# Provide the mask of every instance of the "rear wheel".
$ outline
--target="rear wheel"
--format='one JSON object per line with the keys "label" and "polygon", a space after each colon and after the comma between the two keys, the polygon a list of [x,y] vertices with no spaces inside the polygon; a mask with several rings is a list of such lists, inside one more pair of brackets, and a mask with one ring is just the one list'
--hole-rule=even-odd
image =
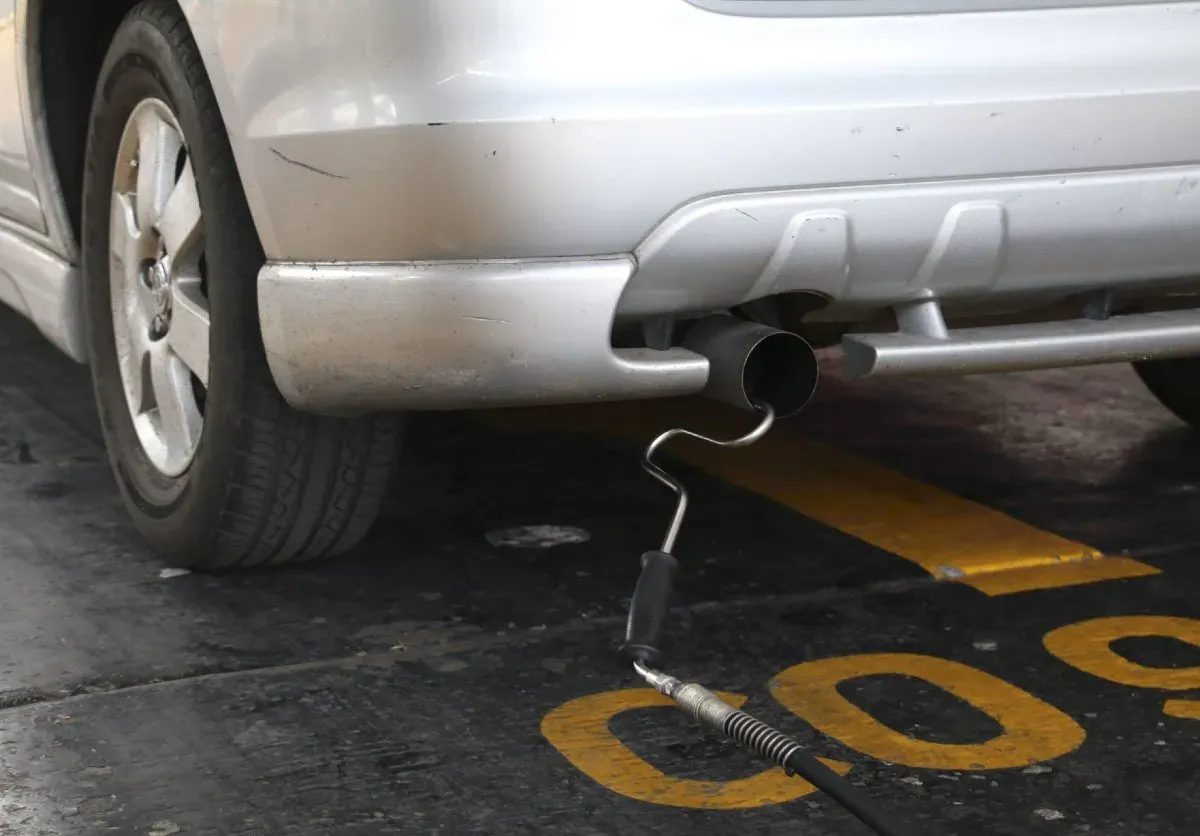
{"label": "rear wheel", "polygon": [[92,376],[104,435],[121,493],[137,527],[164,556],[177,565],[205,568],[260,565],[338,554],[359,542],[376,516],[397,451],[401,425],[396,416],[337,419],[301,414],[286,405],[271,380],[259,335],[255,281],[264,259],[237,175],[224,126],[185,20],[172,0],[152,0],[135,7],[118,30],[101,72],[91,118],[84,190],[83,266]]}
{"label": "rear wheel", "polygon": [[1159,401],[1181,419],[1196,428],[1200,428],[1200,358],[1183,358],[1138,362],[1133,364],[1135,370],[1146,386]]}

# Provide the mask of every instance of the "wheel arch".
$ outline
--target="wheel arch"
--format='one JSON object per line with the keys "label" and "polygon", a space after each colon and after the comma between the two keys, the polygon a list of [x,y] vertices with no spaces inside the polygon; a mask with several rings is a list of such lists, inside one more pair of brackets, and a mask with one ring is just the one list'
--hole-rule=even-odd
{"label": "wheel arch", "polygon": [[[16,24],[22,47],[18,58],[26,92],[27,141],[52,250],[69,263],[78,267],[82,216],[82,189],[89,119],[97,79],[112,38],[125,16],[143,0],[90,0],[85,4],[74,0],[17,0]],[[228,120],[227,103],[234,100],[216,48],[214,33],[202,24],[210,3],[199,0],[172,0],[181,8],[198,46],[221,113]],[[82,294],[74,294],[75,315],[68,318],[81,333],[67,336],[82,342],[84,317]],[[234,141],[235,164],[239,151]]]}

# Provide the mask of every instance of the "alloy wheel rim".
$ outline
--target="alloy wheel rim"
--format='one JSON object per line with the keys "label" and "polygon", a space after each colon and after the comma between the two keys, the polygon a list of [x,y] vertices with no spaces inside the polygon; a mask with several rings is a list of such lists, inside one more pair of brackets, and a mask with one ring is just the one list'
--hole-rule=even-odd
{"label": "alloy wheel rim", "polygon": [[111,302],[117,358],[125,396],[137,437],[150,462],[166,476],[177,477],[189,468],[200,442],[209,376],[210,325],[202,217],[194,171],[178,122],[169,107],[158,99],[146,99],[135,108],[126,124],[118,149],[111,200],[109,255]]}

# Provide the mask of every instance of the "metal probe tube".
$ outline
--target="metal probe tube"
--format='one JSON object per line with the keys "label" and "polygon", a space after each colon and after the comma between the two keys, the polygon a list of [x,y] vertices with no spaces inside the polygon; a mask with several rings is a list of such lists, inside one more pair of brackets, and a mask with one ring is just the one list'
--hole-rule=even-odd
{"label": "metal probe tube", "polygon": [[755,407],[762,415],[760,423],[748,433],[735,439],[723,440],[713,438],[682,428],[671,429],[661,434],[652,441],[643,455],[642,466],[651,475],[674,492],[677,497],[677,504],[660,550],[668,555],[672,553],[688,508],[689,496],[687,489],[681,482],[653,461],[654,455],[663,444],[676,437],[690,437],[723,448],[738,448],[751,445],[763,437],[773,426],[776,416],[775,410],[766,402],[755,403]]}

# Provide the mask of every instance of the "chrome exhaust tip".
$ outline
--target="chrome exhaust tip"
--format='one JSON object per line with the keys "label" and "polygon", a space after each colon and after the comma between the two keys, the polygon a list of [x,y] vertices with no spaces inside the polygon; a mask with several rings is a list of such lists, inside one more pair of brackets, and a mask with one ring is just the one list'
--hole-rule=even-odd
{"label": "chrome exhaust tip", "polygon": [[808,403],[815,391],[819,378],[819,369],[814,351],[804,339],[794,334],[720,313],[699,320],[688,331],[683,341],[683,347],[707,358],[709,362],[708,379],[701,394],[742,409],[753,410],[755,402],[766,402],[780,418],[797,413]]}

